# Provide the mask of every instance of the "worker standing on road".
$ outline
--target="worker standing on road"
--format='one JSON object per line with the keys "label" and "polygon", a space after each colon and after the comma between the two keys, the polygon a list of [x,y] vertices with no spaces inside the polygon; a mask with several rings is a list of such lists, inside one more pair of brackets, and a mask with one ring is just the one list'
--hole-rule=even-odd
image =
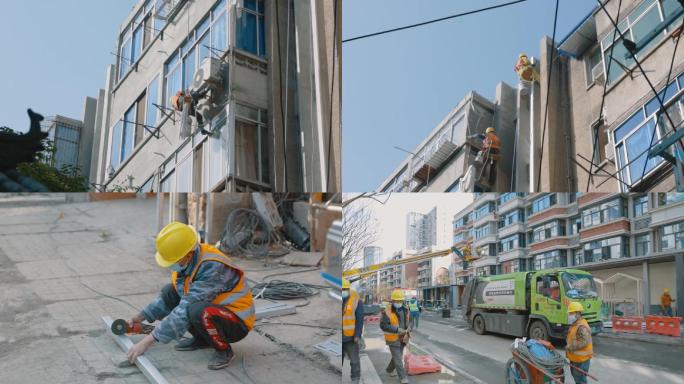
{"label": "worker standing on road", "polygon": [[225,255],[215,248],[207,244],[200,244],[199,237],[193,228],[183,223],[173,222],[162,229],[156,239],[156,261],[161,267],[171,269],[171,283],[163,287],[160,296],[129,321],[129,325],[145,321],[163,320],[154,330],[129,350],[128,357],[131,364],[155,342],[167,343],[173,340],[179,340],[188,330],[194,337],[176,343],[175,349],[181,351],[190,351],[211,346],[215,349],[208,363],[208,369],[220,369],[228,366],[235,355],[230,344],[243,340],[255,324],[255,313],[252,294],[242,271]]}
{"label": "worker standing on road", "polygon": [[412,323],[412,327],[411,330],[416,329],[418,329],[419,323],[420,314],[420,310],[419,305],[417,299],[414,297],[410,300],[409,305],[410,315]]}
{"label": "worker standing on road", "polygon": [[360,340],[363,332],[364,316],[364,307],[356,291],[350,289],[350,282],[344,278],[342,280],[342,296],[343,300],[342,307],[342,325],[343,333],[342,340],[343,360],[346,354],[350,360],[351,372],[351,380],[353,384],[358,384],[360,380],[361,369],[360,368]]}
{"label": "worker standing on road", "polygon": [[408,378],[403,363],[403,350],[409,340],[409,330],[411,327],[411,319],[408,308],[404,306],[405,297],[403,291],[399,290],[394,290],[391,294],[391,304],[386,306],[381,318],[380,327],[384,332],[385,340],[391,352],[391,359],[386,369],[390,376],[398,375],[401,383],[405,384],[409,383]]}
{"label": "worker standing on road", "polygon": [[581,303],[577,302],[571,302],[568,307],[568,324],[571,324],[567,334],[566,345],[566,353],[567,357],[570,361],[571,367],[570,371],[576,383],[581,384],[587,383],[586,373],[588,373],[593,352],[591,329],[587,322],[582,316],[583,307]]}
{"label": "worker standing on road", "polygon": [[485,132],[485,136],[483,140],[483,147],[482,151],[489,154],[485,156],[485,161],[488,157],[490,161],[489,178],[489,185],[494,184],[496,177],[496,169],[497,161],[496,157],[499,155],[501,147],[500,139],[497,136],[493,127],[488,127]]}
{"label": "worker standing on road", "polygon": [[669,293],[669,288],[665,288],[661,297],[661,311],[663,315],[664,316],[668,316],[673,317],[672,303],[676,301],[673,299]]}

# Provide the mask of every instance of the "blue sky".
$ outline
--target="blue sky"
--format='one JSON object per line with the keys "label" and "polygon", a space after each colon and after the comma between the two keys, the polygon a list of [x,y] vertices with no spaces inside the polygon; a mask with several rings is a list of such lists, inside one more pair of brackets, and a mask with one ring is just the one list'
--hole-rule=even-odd
{"label": "blue sky", "polygon": [[[512,69],[521,51],[537,57],[543,35],[552,36],[555,0],[530,0],[508,7],[416,28],[343,44],[343,188],[347,193],[374,190],[408,155],[393,148],[395,145],[412,151],[471,89],[491,99],[494,95],[496,85],[500,80],[516,86],[518,78]],[[343,0],[343,39],[507,2],[507,0],[432,0],[426,1],[392,0]],[[585,17],[596,4],[596,0],[560,0],[557,40],[561,39]]]}
{"label": "blue sky", "polygon": [[85,96],[97,96],[97,91],[105,86],[106,66],[114,62],[115,57],[109,52],[116,52],[116,40],[120,25],[138,0],[2,0],[0,15],[0,38],[2,53],[0,60],[0,124],[23,132],[28,129],[29,121],[25,111],[29,107],[45,116],[60,115],[80,119]]}

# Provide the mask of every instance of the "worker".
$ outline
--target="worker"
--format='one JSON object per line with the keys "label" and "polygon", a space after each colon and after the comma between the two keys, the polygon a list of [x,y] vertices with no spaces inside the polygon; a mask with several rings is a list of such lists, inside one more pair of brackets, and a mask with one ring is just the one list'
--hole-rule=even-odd
{"label": "worker", "polygon": [[391,359],[386,369],[390,376],[399,376],[400,383],[405,384],[409,383],[408,378],[403,363],[403,351],[410,338],[409,330],[411,327],[411,319],[408,308],[404,306],[405,295],[403,291],[398,289],[391,292],[391,304],[386,306],[381,318],[380,327],[384,332],[385,341],[389,348],[391,355]]}
{"label": "worker", "polygon": [[571,374],[577,384],[587,383],[586,373],[588,373],[593,352],[591,329],[587,322],[582,316],[583,307],[581,303],[577,302],[571,302],[568,307],[568,323],[570,327],[567,334],[566,345],[566,355],[571,365]]}
{"label": "worker", "polygon": [[132,363],[155,342],[167,343],[173,340],[180,340],[187,330],[194,337],[177,342],[175,349],[179,351],[190,351],[202,348],[214,347],[214,351],[209,360],[208,368],[214,370],[226,367],[235,356],[231,344],[244,339],[255,324],[255,313],[252,294],[243,273],[228,257],[212,246],[200,243],[199,237],[193,227],[177,222],[172,222],[163,228],[156,237],[156,261],[158,265],[171,270],[171,283],[163,287],[160,295],[129,321],[129,326],[146,320],[150,322],[162,320],[154,330],[131,348],[128,353],[128,359]]}
{"label": "worker", "polygon": [[490,185],[494,183],[496,175],[496,167],[497,161],[496,157],[500,152],[501,146],[500,141],[493,127],[488,127],[485,132],[485,136],[483,140],[483,146],[482,151],[486,154],[484,158],[490,160],[489,181]]}
{"label": "worker", "polygon": [[351,380],[353,384],[358,384],[360,380],[361,369],[360,366],[360,342],[363,330],[364,320],[364,307],[356,291],[350,289],[350,282],[344,278],[342,280],[342,325],[343,333],[342,340],[343,360],[346,354],[350,360],[351,372]]}
{"label": "worker", "polygon": [[669,288],[665,288],[661,297],[661,312],[663,316],[673,316],[672,303],[676,301],[671,297],[671,296],[669,292]]}
{"label": "worker", "polygon": [[411,330],[416,329],[418,328],[420,315],[420,307],[416,297],[413,297],[409,302],[409,307],[410,315],[412,322],[412,326]]}
{"label": "worker", "polygon": [[520,80],[530,82],[535,81],[539,81],[539,74],[525,53],[521,53],[516,64],[514,68],[515,72],[519,75]]}

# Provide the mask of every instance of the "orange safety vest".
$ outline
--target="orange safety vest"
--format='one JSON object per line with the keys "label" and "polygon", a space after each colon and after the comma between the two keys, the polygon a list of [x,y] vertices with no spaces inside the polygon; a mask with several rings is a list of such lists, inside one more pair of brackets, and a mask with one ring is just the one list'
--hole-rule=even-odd
{"label": "orange safety vest", "polygon": [[[200,244],[200,255],[194,268],[190,274],[185,276],[183,294],[189,295],[190,287],[202,263],[209,261],[219,262],[230,268],[239,275],[239,280],[232,290],[218,294],[211,303],[224,306],[243,321],[248,330],[252,330],[256,319],[252,293],[245,281],[244,272],[234,265],[230,259],[220,251],[211,245],[205,244]],[[171,276],[172,285],[176,290],[177,272],[173,272]]]}
{"label": "orange safety vest", "polygon": [[[585,362],[593,357],[593,346],[591,340],[584,348],[571,352],[566,350],[566,354],[568,359],[572,362],[579,363]],[[585,319],[581,319],[577,321],[569,328],[566,341],[568,345],[569,343],[576,338],[577,331],[581,326],[586,327],[590,329],[588,323]]]}
{"label": "orange safety vest", "polygon": [[485,136],[484,143],[483,147],[484,149],[489,148],[500,150],[501,145],[499,139],[495,134],[491,133]]}
{"label": "orange safety vest", "polygon": [[[385,309],[385,313],[388,317],[391,325],[398,327],[400,325],[398,317],[396,313],[391,310],[392,303],[389,303]],[[389,343],[395,342],[399,340],[399,333],[391,333],[385,332],[384,335],[386,342]],[[406,322],[408,323],[410,320],[410,314],[406,311]]]}
{"label": "orange safety vest", "polygon": [[358,295],[356,291],[350,290],[350,294],[346,304],[343,309],[342,323],[343,335],[349,337],[355,336],[355,329],[356,321],[355,312],[357,308],[359,301]]}

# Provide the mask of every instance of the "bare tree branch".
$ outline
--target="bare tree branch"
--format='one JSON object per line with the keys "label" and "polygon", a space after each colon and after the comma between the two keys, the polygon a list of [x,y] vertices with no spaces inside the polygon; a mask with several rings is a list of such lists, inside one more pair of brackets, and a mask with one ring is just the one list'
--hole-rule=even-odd
{"label": "bare tree branch", "polygon": [[[363,257],[363,249],[378,240],[379,236],[379,227],[371,207],[358,201],[360,197],[356,197],[344,208],[343,215],[342,263],[343,269],[346,270],[353,268]],[[358,204],[351,204],[356,200]]]}

